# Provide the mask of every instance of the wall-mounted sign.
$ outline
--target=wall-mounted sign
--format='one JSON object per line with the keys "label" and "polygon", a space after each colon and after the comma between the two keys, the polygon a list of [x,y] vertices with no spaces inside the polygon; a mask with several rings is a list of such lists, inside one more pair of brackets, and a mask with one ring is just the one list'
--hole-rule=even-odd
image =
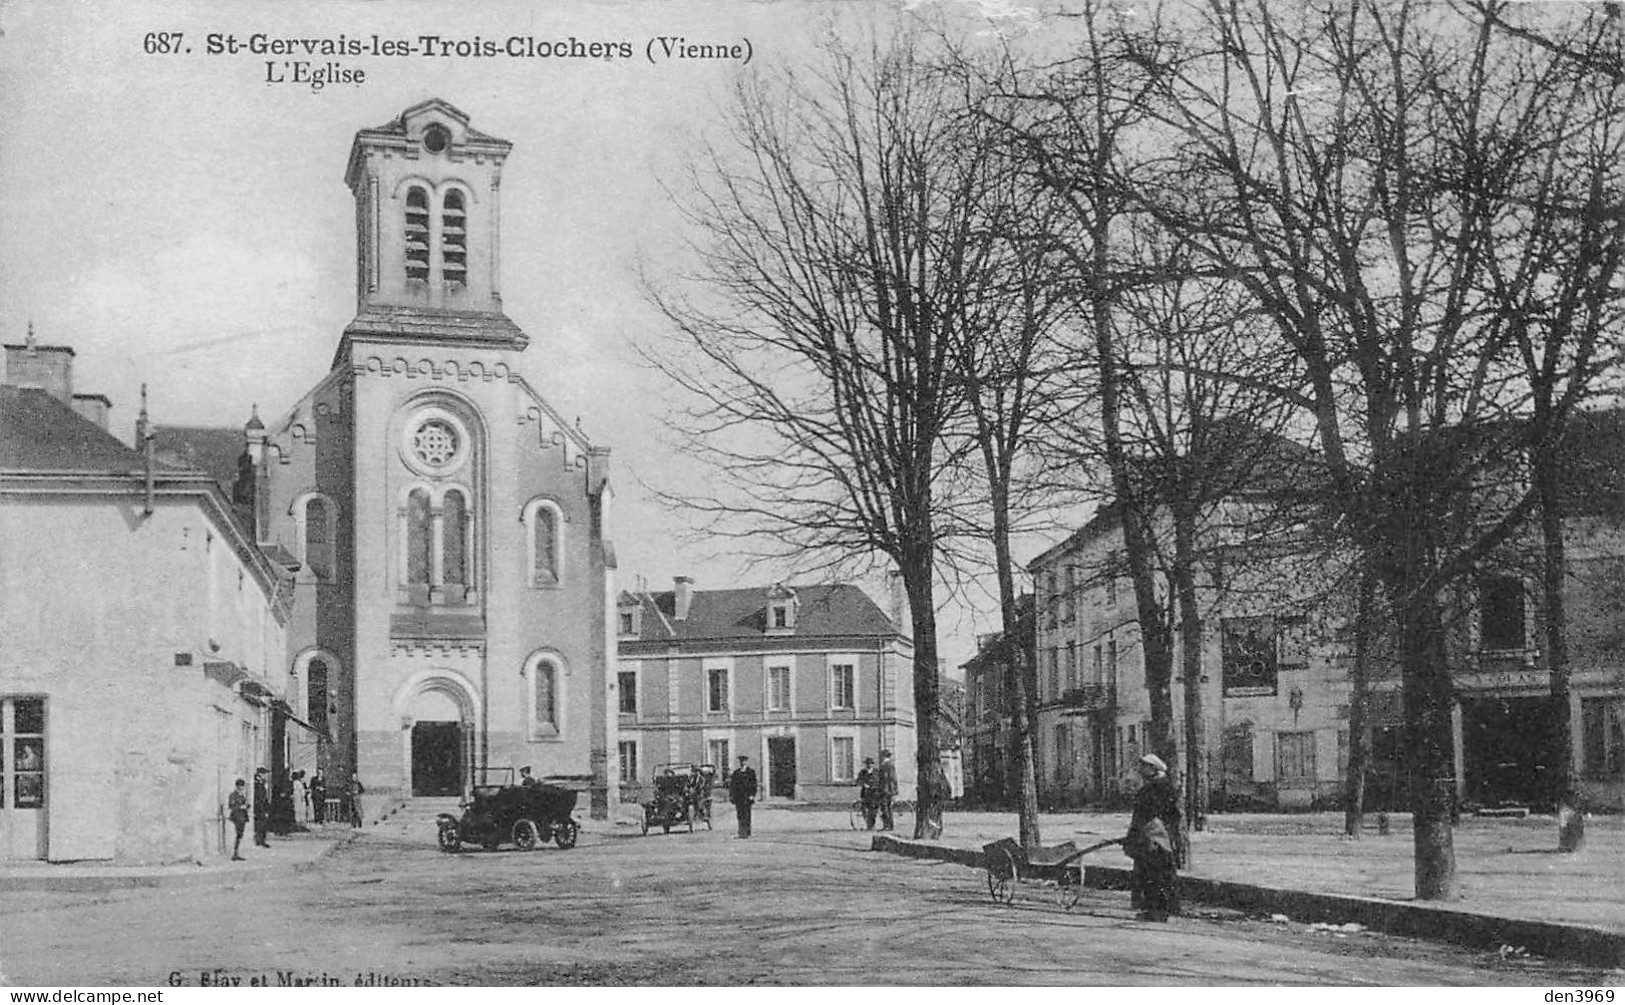
{"label": "wall-mounted sign", "polygon": [[1221,623],[1222,644],[1223,684],[1225,697],[1271,696],[1277,694],[1278,673],[1276,620],[1273,616],[1224,618]]}

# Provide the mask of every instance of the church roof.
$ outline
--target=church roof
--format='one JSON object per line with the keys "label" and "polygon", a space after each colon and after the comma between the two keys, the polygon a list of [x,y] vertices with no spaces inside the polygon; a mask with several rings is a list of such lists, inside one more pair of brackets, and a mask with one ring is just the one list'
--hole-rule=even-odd
{"label": "church roof", "polygon": [[129,473],[143,468],[142,455],[49,393],[41,389],[0,386],[0,467],[7,470]]}
{"label": "church roof", "polygon": [[[673,591],[639,594],[636,599],[646,609],[652,606],[665,617],[647,616],[641,619],[640,642],[681,640],[761,638],[767,629],[767,604],[770,591],[765,587],[692,591],[687,618],[675,621],[675,599]],[[793,593],[798,602],[793,637],[866,636],[893,636],[899,634],[888,617],[860,587],[848,584],[796,586]]]}
{"label": "church roof", "polygon": [[222,488],[228,498],[237,477],[238,460],[244,449],[243,431],[239,428],[227,427],[159,426],[153,429],[155,455],[160,462],[172,467],[196,468],[207,472]]}

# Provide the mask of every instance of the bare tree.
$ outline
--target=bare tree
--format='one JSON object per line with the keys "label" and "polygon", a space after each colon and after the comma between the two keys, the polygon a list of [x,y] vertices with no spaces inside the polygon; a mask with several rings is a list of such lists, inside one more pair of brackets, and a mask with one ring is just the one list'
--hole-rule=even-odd
{"label": "bare tree", "polygon": [[1232,274],[1268,315],[1300,364],[1304,384],[1292,394],[1313,421],[1343,522],[1362,542],[1397,622],[1410,768],[1417,896],[1451,898],[1458,893],[1452,837],[1451,682],[1446,641],[1446,595],[1523,528],[1539,501],[1531,491],[1484,491],[1504,473],[1505,458],[1548,436],[1547,416],[1516,424],[1501,422],[1524,402],[1511,363],[1517,344],[1486,289],[1491,273],[1521,252],[1498,241],[1498,222],[1529,203],[1529,153],[1555,141],[1551,86],[1562,82],[1553,65],[1520,59],[1528,44],[1429,4],[1315,4],[1287,15],[1268,3],[1209,0],[1182,54],[1146,51],[1140,60],[1161,84],[1152,107],[1176,135],[1177,183],[1148,199],[1146,209]]}
{"label": "bare tree", "polygon": [[965,559],[955,537],[976,523],[974,490],[963,462],[977,440],[966,433],[966,386],[956,370],[966,325],[980,323],[977,298],[999,288],[999,259],[983,214],[997,173],[993,131],[963,113],[958,93],[936,72],[928,39],[904,29],[861,46],[826,38],[817,65],[745,76],[733,96],[727,147],[712,146],[692,167],[692,196],[685,198],[699,266],[675,282],[648,282],[649,295],[670,324],[669,340],[644,352],[649,362],[687,393],[690,407],[674,420],[685,449],[709,467],[711,490],[667,497],[705,518],[706,532],[746,541],[802,563],[859,564],[881,555],[899,570],[910,603],[914,644],[913,684],[919,785],[915,837],[939,827],[938,694],[936,587],[941,570]]}

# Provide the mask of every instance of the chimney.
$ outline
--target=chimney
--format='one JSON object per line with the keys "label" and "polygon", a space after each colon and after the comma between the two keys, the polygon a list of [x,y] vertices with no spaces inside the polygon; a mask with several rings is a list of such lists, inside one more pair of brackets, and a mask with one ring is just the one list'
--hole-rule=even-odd
{"label": "chimney", "polygon": [[39,345],[35,340],[32,322],[30,323],[25,344],[5,344],[5,383],[10,386],[41,389],[67,404],[73,406],[72,375],[74,351],[71,347]]}
{"label": "chimney", "polygon": [[72,406],[77,413],[88,420],[95,423],[104,431],[108,429],[111,402],[106,396],[98,394],[74,394],[72,398]]}
{"label": "chimney", "polygon": [[679,622],[686,621],[692,599],[692,592],[693,577],[687,576],[676,576],[674,580],[674,620]]}

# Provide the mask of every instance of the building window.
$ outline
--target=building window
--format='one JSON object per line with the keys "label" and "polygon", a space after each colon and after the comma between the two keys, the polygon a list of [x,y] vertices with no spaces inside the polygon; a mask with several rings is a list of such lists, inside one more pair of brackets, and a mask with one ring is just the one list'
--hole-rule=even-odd
{"label": "building window", "polygon": [[636,715],[638,710],[637,675],[634,671],[619,671],[617,675],[617,686],[619,698],[619,713],[626,715]]}
{"label": "building window", "polygon": [[1115,606],[1118,601],[1118,553],[1114,550],[1107,553],[1104,573],[1106,590],[1106,605]]}
{"label": "building window", "polygon": [[562,676],[558,662],[551,654],[539,654],[534,655],[527,661],[525,673],[529,688],[529,710],[530,726],[529,735],[532,740],[557,738],[563,734],[562,713],[563,709]]}
{"label": "building window", "polygon": [[838,782],[848,782],[855,779],[856,743],[855,738],[850,736],[836,736],[831,738],[831,780]]}
{"label": "building window", "polygon": [[850,664],[831,664],[831,709],[855,709],[855,667]]}
{"label": "building window", "polygon": [[791,706],[791,669],[787,666],[775,666],[768,669],[768,710],[773,711],[788,711]]}
{"label": "building window", "polygon": [[779,604],[773,606],[771,610],[772,617],[771,622],[771,627],[775,629],[785,629],[790,627],[789,618],[789,610],[787,605]]}
{"label": "building window", "polygon": [[636,783],[638,779],[638,743],[633,740],[622,740],[618,742],[619,781],[628,784]]}
{"label": "building window", "polygon": [[[560,581],[560,563],[563,523],[563,512],[554,501],[547,499],[536,499],[527,504],[524,514],[527,530],[528,565],[531,585],[535,587],[546,587],[558,585]],[[631,631],[623,629],[621,634],[634,634],[638,628],[635,618]]]}
{"label": "building window", "polygon": [[1069,781],[1071,776],[1072,758],[1071,731],[1065,723],[1054,726],[1055,777],[1059,781]]}
{"label": "building window", "polygon": [[1276,755],[1276,778],[1281,781],[1313,781],[1316,777],[1315,750],[1315,734],[1311,732],[1284,732],[1277,734]]}
{"label": "building window", "polygon": [[409,585],[429,585],[432,566],[431,538],[432,528],[429,491],[422,488],[412,489],[408,497],[406,518],[407,530],[407,581]]}
{"label": "building window", "polygon": [[1523,586],[1518,578],[1504,576],[1485,576],[1480,581],[1481,648],[1489,650],[1512,650],[1525,648],[1525,600]]}
{"label": "building window", "polygon": [[1617,779],[1625,775],[1625,698],[1582,698],[1582,735],[1584,754],[1584,772],[1587,777],[1598,780]]}
{"label": "building window", "polygon": [[0,807],[23,810],[44,808],[45,804],[45,700],[39,697],[0,698]]}
{"label": "building window", "polygon": [[1118,649],[1116,641],[1108,641],[1106,655],[1106,670],[1103,683],[1115,693],[1118,663]]}
{"label": "building window", "polygon": [[1065,569],[1065,592],[1063,600],[1063,620],[1068,623],[1076,618],[1078,584],[1077,579],[1077,566],[1067,565]]}
{"label": "building window", "polygon": [[1051,647],[1047,650],[1048,672],[1048,694],[1051,701],[1059,698],[1060,689],[1059,651],[1057,647]]}
{"label": "building window", "polygon": [[312,496],[305,502],[303,525],[304,536],[303,559],[306,566],[314,576],[322,580],[330,579],[333,571],[333,507],[327,499],[321,496]]}
{"label": "building window", "polygon": [[707,711],[714,713],[726,713],[729,709],[729,672],[727,668],[714,667],[707,670]]}
{"label": "building window", "polygon": [[631,610],[623,610],[619,612],[620,626],[619,633],[624,636],[636,634],[635,629],[635,611]]}
{"label": "building window", "polygon": [[464,586],[468,583],[467,557],[469,525],[466,500],[460,491],[452,490],[445,493],[441,506],[442,584]]}
{"label": "building window", "polygon": [[725,738],[714,738],[707,741],[707,763],[716,767],[717,771],[717,779],[721,780],[727,773],[730,762],[730,741]]}
{"label": "building window", "polygon": [[408,281],[428,282],[429,274],[430,246],[428,197],[424,189],[414,186],[407,193],[405,216],[405,274]]}
{"label": "building window", "polygon": [[446,193],[443,203],[441,236],[442,278],[445,282],[467,284],[467,218],[463,193],[454,189]]}
{"label": "building window", "polygon": [[306,669],[306,715],[308,723],[324,736],[328,732],[329,670],[327,662],[320,658],[313,658],[308,663]]}
{"label": "building window", "polygon": [[1078,685],[1078,673],[1076,643],[1070,640],[1066,644],[1065,657],[1065,686],[1067,690],[1075,689]]}

